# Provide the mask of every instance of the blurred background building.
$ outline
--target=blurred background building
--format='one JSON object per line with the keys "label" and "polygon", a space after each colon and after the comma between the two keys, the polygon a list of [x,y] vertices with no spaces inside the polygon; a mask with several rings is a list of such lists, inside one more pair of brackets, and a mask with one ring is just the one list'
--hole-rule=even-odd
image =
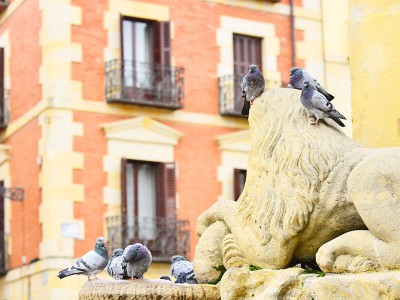
{"label": "blurred background building", "polygon": [[[56,277],[57,273],[93,247],[97,236],[105,236],[110,252],[115,248],[139,241],[147,245],[153,254],[154,262],[145,278],[156,278],[169,272],[171,255],[181,254],[192,260],[198,238],[195,230],[197,217],[218,199],[237,200],[245,181],[250,139],[247,118],[240,116],[242,105],[239,82],[251,63],[260,65],[267,82],[267,88],[287,86],[290,68],[295,65],[308,69],[335,97],[334,106],[348,118],[344,131],[351,136],[350,74],[348,60],[348,42],[347,1],[307,0],[149,0],[145,1],[115,0],[0,0],[0,238],[0,299],[75,299],[87,277],[75,276],[61,280]],[[109,277],[104,270],[100,277]]]}

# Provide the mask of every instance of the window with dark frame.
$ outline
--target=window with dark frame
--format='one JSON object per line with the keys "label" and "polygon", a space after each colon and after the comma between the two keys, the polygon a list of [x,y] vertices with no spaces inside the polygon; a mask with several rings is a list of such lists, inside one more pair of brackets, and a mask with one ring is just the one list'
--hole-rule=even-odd
{"label": "window with dark frame", "polygon": [[129,98],[136,98],[149,101],[154,100],[161,100],[168,101],[172,96],[173,81],[171,81],[171,53],[170,30],[170,22],[161,22],[125,17],[121,17],[121,38],[123,66],[123,77],[124,95]]}
{"label": "window with dark frame", "polygon": [[[121,168],[121,177],[123,229],[122,235],[127,239],[126,243],[142,241],[150,248],[154,256],[166,251],[171,255],[177,249],[176,206],[176,202],[175,195],[176,191],[175,184],[175,164],[122,159]],[[166,245],[161,245],[162,240],[167,241]]]}
{"label": "window with dark frame", "polygon": [[258,37],[233,33],[233,57],[234,71],[233,75],[227,75],[219,78],[219,107],[220,114],[225,115],[241,116],[241,111],[243,106],[243,102],[241,88],[240,86],[242,77],[248,72],[248,69],[251,64],[257,64],[261,70],[262,68],[262,38]]}
{"label": "window with dark frame", "polygon": [[234,199],[236,202],[239,198],[244,188],[245,183],[247,174],[247,170],[243,169],[234,169],[234,181],[233,179],[234,187],[233,185],[234,191]]}

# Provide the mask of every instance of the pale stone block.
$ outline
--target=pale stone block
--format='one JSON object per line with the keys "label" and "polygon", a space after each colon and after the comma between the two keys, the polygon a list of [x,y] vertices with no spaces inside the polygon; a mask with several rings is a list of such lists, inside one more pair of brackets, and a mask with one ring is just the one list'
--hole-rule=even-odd
{"label": "pale stone block", "polygon": [[63,257],[73,257],[74,255],[74,246],[73,239],[66,239],[54,238],[50,240],[45,240],[40,243],[39,248],[40,257],[49,257],[54,256]]}
{"label": "pale stone block", "polygon": [[42,64],[40,67],[40,71],[39,72],[41,73],[40,77],[45,79],[46,80],[49,78],[55,78],[59,79],[68,80],[71,78],[71,62],[67,60],[46,59]]}
{"label": "pale stone block", "polygon": [[121,0],[119,1],[109,1],[109,10],[112,12],[117,12],[122,14],[126,16],[163,21],[168,21],[170,18],[169,10],[169,6],[136,1]]}
{"label": "pale stone block", "polygon": [[118,172],[109,172],[107,175],[107,183],[108,187],[118,189],[122,188],[121,187],[121,173],[120,171]]}
{"label": "pale stone block", "polygon": [[74,99],[78,99],[78,100],[82,99],[82,82],[78,81],[67,80],[61,79],[52,79],[48,78],[47,80],[42,82],[43,92],[43,98],[52,98],[53,104],[61,108],[68,108],[72,107],[71,102],[69,104],[67,99],[73,100]]}
{"label": "pale stone block", "polygon": [[57,27],[61,23],[71,24],[76,25],[81,25],[82,21],[81,14],[81,7],[77,6],[73,6],[69,4],[55,3],[47,3],[44,9],[42,14],[43,18],[43,24],[57,24]]}
{"label": "pale stone block", "polygon": [[234,72],[234,67],[232,63],[232,62],[230,63],[223,63],[225,64],[220,63],[217,65],[217,69],[218,77],[220,77],[228,75],[232,75]]}
{"label": "pale stone block", "polygon": [[110,156],[106,155],[108,156],[104,156],[103,161],[103,171],[108,172],[114,172],[116,173],[120,172],[121,164],[121,159],[120,157],[116,157]]}
{"label": "pale stone block", "polygon": [[[309,59],[318,60],[322,61],[323,57],[322,48],[321,44],[317,42],[296,42],[296,48],[297,56],[298,58],[307,60]],[[316,74],[312,76],[316,77]]]}
{"label": "pale stone block", "polygon": [[120,189],[112,188],[108,186],[107,186],[103,188],[104,199],[104,203],[108,205],[120,205],[121,203],[121,191]]}
{"label": "pale stone block", "polygon": [[120,36],[120,32],[118,31],[109,31],[107,32],[108,42],[108,48],[113,49],[120,49],[121,45]]}
{"label": "pale stone block", "polygon": [[39,37],[40,41],[40,45],[43,46],[47,45],[50,42],[56,42],[54,41],[66,43],[71,42],[71,25],[62,23],[61,24],[57,24],[57,26],[45,26],[40,29]]}
{"label": "pale stone block", "polygon": [[303,7],[307,9],[317,11],[315,12],[320,12],[321,8],[321,6],[320,4],[321,0],[303,0]]}
{"label": "pale stone block", "polygon": [[217,45],[221,47],[223,46],[227,46],[228,47],[233,48],[233,35],[231,31],[218,28],[217,31]]}
{"label": "pale stone block", "polygon": [[156,145],[142,143],[130,142],[129,143],[115,140],[108,143],[108,151],[116,156],[139,160],[145,160],[163,162],[173,162],[173,147],[166,145],[158,144],[160,145],[154,144]]}
{"label": "pale stone block", "polygon": [[61,61],[78,62],[82,62],[82,44],[78,43],[63,43],[55,42],[53,43],[48,43],[42,50],[43,57],[45,57],[41,66],[40,65],[40,69],[44,68],[43,65],[56,63],[56,65]]}
{"label": "pale stone block", "polygon": [[274,55],[266,55],[262,58],[264,58],[264,64],[263,69],[269,71],[273,70],[277,70],[277,57]]}
{"label": "pale stone block", "polygon": [[112,31],[119,31],[120,29],[120,17],[119,13],[112,12],[108,11],[104,12],[104,29]]}
{"label": "pale stone block", "polygon": [[266,37],[271,36],[275,36],[275,28],[273,24],[264,22],[252,21],[245,19],[237,18],[226,16],[221,16],[221,28],[228,31],[238,33],[240,34],[255,35],[256,32]]}
{"label": "pale stone block", "polygon": [[274,37],[264,38],[262,47],[263,49],[263,55],[274,55],[276,56],[280,54],[280,43],[278,38]]}
{"label": "pale stone block", "polygon": [[117,48],[105,48],[104,51],[104,61],[106,62],[110,61],[114,59],[119,59],[121,55],[121,53],[120,48],[116,49]]}

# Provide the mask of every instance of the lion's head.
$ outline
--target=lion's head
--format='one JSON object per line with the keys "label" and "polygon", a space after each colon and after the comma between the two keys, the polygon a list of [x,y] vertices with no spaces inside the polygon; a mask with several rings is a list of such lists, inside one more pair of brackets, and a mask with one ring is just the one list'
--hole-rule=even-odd
{"label": "lion's head", "polygon": [[294,236],[308,224],[309,217],[319,199],[319,191],[321,184],[327,177],[332,167],[336,165],[347,151],[354,147],[354,143],[348,138],[332,120],[323,121],[317,126],[309,125],[309,118],[307,112],[300,103],[300,91],[292,89],[272,89],[261,95],[254,103],[250,111],[249,122],[252,139],[246,183],[242,194],[238,201],[239,211],[243,225],[251,226],[256,235],[267,242],[271,236],[283,239],[289,239]]}

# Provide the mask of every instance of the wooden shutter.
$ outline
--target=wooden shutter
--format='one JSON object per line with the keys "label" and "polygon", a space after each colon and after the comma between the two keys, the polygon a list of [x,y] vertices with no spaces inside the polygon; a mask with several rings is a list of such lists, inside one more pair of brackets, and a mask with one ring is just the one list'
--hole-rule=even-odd
{"label": "wooden shutter", "polygon": [[160,163],[157,168],[157,205],[156,212],[158,217],[163,217],[169,219],[176,219],[176,196],[175,198],[176,191],[175,168],[175,163]]}
{"label": "wooden shutter", "polygon": [[238,169],[234,169],[233,187],[234,191],[234,200],[237,201],[241,194],[242,193],[246,178],[247,172],[246,170]]}
{"label": "wooden shutter", "polygon": [[261,54],[261,45],[262,39],[257,37],[248,36],[244,35],[235,34],[233,35],[234,49],[234,74],[241,75],[241,76],[245,75],[248,71],[248,67],[252,64],[256,64],[261,69],[262,65]]}
{"label": "wooden shutter", "polygon": [[240,175],[240,169],[234,169],[233,187],[234,191],[234,200],[237,201],[240,196],[241,192]]}
{"label": "wooden shutter", "polygon": [[164,22],[159,22],[155,23],[153,34],[154,41],[153,48],[154,62],[159,64],[162,66],[171,66],[171,49],[170,28],[170,24],[169,20]]}
{"label": "wooden shutter", "polygon": [[127,182],[126,173],[127,159],[122,157],[121,162],[121,179],[120,177],[121,183],[121,241],[125,241],[127,236],[128,236],[127,231],[127,217],[126,219],[127,213],[127,192],[126,194]]}
{"label": "wooden shutter", "polygon": [[[5,258],[6,254],[5,243],[4,220],[4,193],[1,193],[0,196],[0,274],[1,274],[5,271],[6,267],[6,262]],[[0,182],[0,190],[4,190],[4,182],[2,179]]]}

